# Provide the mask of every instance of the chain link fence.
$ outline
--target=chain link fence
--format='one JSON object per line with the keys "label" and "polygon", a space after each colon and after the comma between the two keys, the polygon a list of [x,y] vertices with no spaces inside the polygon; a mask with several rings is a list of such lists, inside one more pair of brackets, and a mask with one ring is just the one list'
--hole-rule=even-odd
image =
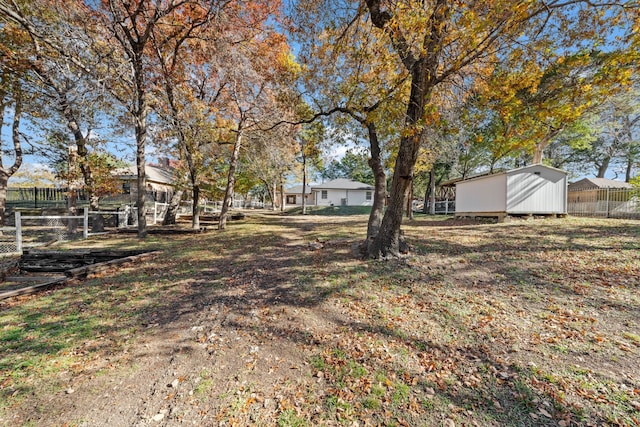
{"label": "chain link fence", "polygon": [[4,227],[0,229],[0,256],[3,255],[13,254],[17,253],[16,236],[15,227]]}

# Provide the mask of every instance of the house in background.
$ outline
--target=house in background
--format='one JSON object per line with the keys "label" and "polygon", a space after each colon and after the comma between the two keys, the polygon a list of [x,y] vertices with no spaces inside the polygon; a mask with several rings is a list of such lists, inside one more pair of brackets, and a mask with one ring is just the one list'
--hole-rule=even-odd
{"label": "house in background", "polygon": [[456,216],[494,216],[502,220],[509,215],[565,215],[567,211],[567,175],[565,171],[540,164],[528,166],[499,173],[481,176],[456,183]]}
{"label": "house in background", "polygon": [[[302,185],[295,186],[285,189],[285,201],[286,205],[302,205]],[[315,204],[311,186],[307,185],[304,192],[305,202],[306,205],[311,205]]]}
{"label": "house in background", "polygon": [[[146,191],[148,196],[155,201],[164,203],[168,203],[174,190],[175,176],[175,169],[170,164],[168,159],[161,159],[160,165],[147,164],[145,167]],[[122,182],[123,195],[127,196],[134,202],[137,194],[137,170],[135,165],[126,167],[117,169],[113,171],[114,175],[119,178]]]}
{"label": "house in background", "polygon": [[318,185],[312,186],[314,204],[318,206],[371,206],[373,202],[374,187],[368,184],[341,178]]}

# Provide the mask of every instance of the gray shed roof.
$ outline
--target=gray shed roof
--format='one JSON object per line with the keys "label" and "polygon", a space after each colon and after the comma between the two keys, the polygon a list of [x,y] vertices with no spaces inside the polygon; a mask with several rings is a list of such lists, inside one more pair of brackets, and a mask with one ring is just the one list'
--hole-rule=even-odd
{"label": "gray shed roof", "polygon": [[375,188],[371,185],[360,182],[349,180],[350,179],[339,178],[322,184],[313,186],[311,190],[327,190],[331,189],[342,190],[372,190]]}
{"label": "gray shed roof", "polygon": [[610,179],[602,178],[586,178],[570,184],[568,186],[569,191],[585,190],[594,189],[600,189],[613,188],[617,189],[622,188],[634,188],[630,183]]}

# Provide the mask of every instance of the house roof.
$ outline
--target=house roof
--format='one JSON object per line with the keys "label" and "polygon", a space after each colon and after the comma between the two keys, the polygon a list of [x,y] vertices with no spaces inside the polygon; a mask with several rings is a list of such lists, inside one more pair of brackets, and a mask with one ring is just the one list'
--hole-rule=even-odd
{"label": "house roof", "polygon": [[374,186],[360,182],[342,178],[339,178],[322,184],[313,186],[311,189],[315,191],[320,190],[327,190],[331,189],[342,190],[373,190]]}
{"label": "house roof", "polygon": [[[163,168],[152,165],[145,165],[145,178],[149,181],[159,183],[172,185],[174,182],[174,168]],[[123,179],[135,179],[137,175],[137,170],[135,165],[134,165],[114,170],[114,174]]]}
{"label": "house roof", "polygon": [[[285,189],[285,193],[288,194],[301,194],[302,192],[302,185],[297,185],[299,186],[295,186]],[[311,186],[307,185],[305,190],[305,194],[311,194],[312,191]]]}
{"label": "house roof", "polygon": [[583,178],[583,179],[573,183],[569,184],[568,189],[571,190],[599,189],[614,188],[634,188],[630,183],[610,179],[602,178]]}

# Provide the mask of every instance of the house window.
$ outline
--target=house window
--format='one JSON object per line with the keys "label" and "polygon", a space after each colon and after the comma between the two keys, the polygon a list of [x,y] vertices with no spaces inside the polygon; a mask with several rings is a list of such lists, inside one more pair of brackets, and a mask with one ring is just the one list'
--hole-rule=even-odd
{"label": "house window", "polygon": [[289,204],[296,204],[296,196],[294,195],[287,195],[286,198],[286,203]]}
{"label": "house window", "polygon": [[368,201],[372,200],[372,193],[371,191],[367,191],[365,197],[366,200]]}
{"label": "house window", "polygon": [[321,199],[325,200],[328,199],[328,191],[326,190],[322,190],[321,193]]}
{"label": "house window", "polygon": [[131,194],[131,184],[128,182],[124,182],[122,185],[123,193],[126,194]]}

